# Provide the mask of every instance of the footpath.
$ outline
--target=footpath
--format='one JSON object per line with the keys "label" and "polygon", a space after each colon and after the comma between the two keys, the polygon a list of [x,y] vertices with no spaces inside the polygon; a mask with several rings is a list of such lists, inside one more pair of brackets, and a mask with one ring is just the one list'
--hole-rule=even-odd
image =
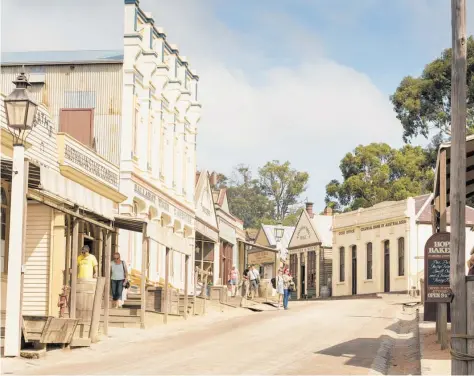
{"label": "footpath", "polygon": [[[451,375],[451,359],[449,349],[441,350],[441,346],[437,341],[436,326],[435,322],[424,322],[420,320],[419,325],[419,337],[421,360],[421,375]],[[448,341],[450,337],[450,331],[451,325],[448,323]],[[420,318],[424,317],[423,316],[423,307],[420,310]]]}

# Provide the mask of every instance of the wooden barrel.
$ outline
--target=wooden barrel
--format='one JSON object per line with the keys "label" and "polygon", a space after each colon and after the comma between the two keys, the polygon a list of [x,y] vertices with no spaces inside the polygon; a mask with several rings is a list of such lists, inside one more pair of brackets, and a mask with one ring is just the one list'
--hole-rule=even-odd
{"label": "wooden barrel", "polygon": [[328,298],[330,296],[329,287],[327,286],[321,286],[320,294],[321,298]]}
{"label": "wooden barrel", "polygon": [[88,320],[91,319],[92,315],[93,304],[96,287],[97,279],[87,279],[77,279],[76,300],[76,319],[84,319]]}

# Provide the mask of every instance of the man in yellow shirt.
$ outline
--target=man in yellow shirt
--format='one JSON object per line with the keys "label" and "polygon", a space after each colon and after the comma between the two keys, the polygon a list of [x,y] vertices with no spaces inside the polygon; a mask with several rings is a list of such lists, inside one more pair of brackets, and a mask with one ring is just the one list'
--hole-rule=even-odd
{"label": "man in yellow shirt", "polygon": [[81,255],[79,255],[77,260],[78,268],[78,278],[84,278],[91,279],[97,277],[98,263],[96,257],[90,253],[90,249],[88,245],[84,245],[81,251]]}

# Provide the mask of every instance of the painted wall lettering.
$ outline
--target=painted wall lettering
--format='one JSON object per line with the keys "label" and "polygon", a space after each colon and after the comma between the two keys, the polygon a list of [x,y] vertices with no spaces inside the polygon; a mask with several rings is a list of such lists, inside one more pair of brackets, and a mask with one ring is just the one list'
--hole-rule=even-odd
{"label": "painted wall lettering", "polygon": [[66,144],[65,149],[65,159],[66,159],[76,164],[84,169],[88,172],[109,183],[118,188],[118,181],[119,179],[118,174],[115,173],[86,155]]}

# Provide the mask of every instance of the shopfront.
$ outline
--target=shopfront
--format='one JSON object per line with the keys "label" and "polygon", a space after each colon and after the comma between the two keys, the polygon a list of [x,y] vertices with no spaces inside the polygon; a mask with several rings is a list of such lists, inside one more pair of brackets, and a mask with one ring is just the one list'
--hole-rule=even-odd
{"label": "shopfront", "polygon": [[219,275],[219,251],[220,247],[218,226],[211,189],[209,182],[209,175],[207,171],[203,171],[197,174],[197,179],[195,195],[195,203],[196,217],[195,230],[196,234],[195,243],[195,270],[199,270],[197,277],[197,294],[201,294],[204,287],[216,282]]}
{"label": "shopfront", "polygon": [[[118,192],[119,178],[118,167],[107,161],[73,138],[66,134],[57,133],[57,125],[52,122],[49,113],[41,105],[35,117],[35,126],[29,135],[25,147],[25,152],[28,187],[26,194],[25,224],[23,229],[16,229],[11,226],[9,220],[12,210],[18,210],[11,202],[12,160],[13,149],[8,137],[9,132],[5,123],[1,123],[2,139],[1,173],[2,203],[2,309],[9,310],[8,286],[11,280],[17,280],[9,268],[9,256],[13,251],[10,246],[11,234],[24,234],[22,289],[17,292],[21,295],[21,315],[46,316],[59,317],[58,298],[65,286],[67,286],[69,307],[60,314],[75,317],[75,306],[77,282],[76,266],[78,253],[83,245],[88,245],[99,262],[98,277],[103,276],[109,261],[105,256],[105,241],[116,237],[116,230],[113,224],[116,205],[125,197]],[[1,112],[4,108],[3,103],[0,103]]]}

